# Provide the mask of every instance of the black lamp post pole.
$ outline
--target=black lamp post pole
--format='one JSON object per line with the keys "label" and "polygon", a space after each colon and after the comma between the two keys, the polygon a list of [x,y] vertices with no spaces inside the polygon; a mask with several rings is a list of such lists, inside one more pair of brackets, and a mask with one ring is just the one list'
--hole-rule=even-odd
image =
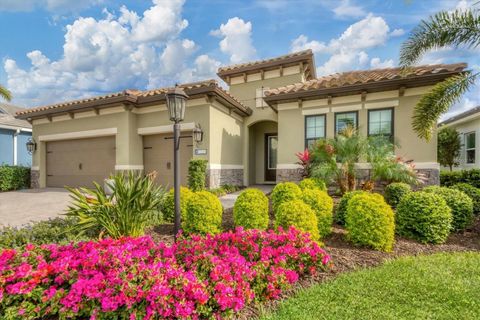
{"label": "black lamp post pole", "polygon": [[177,238],[177,236],[180,229],[180,221],[181,217],[180,210],[180,167],[179,162],[180,154],[179,156],[180,132],[180,124],[177,122],[175,122],[174,127],[174,196],[175,214],[174,231],[175,241]]}

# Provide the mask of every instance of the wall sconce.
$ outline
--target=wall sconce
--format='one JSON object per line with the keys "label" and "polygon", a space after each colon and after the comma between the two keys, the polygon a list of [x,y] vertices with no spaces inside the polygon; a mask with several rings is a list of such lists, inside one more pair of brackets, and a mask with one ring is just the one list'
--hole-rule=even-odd
{"label": "wall sconce", "polygon": [[193,130],[193,134],[194,140],[195,142],[200,143],[203,141],[203,131],[200,126],[199,123]]}
{"label": "wall sconce", "polygon": [[29,154],[33,154],[34,150],[35,152],[36,150],[37,145],[34,139],[33,138],[29,139],[26,143],[26,147]]}

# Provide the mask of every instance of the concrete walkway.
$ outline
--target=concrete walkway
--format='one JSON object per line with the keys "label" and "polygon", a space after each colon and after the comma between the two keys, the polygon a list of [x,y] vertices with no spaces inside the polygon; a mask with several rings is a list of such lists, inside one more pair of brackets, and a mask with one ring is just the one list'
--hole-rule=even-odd
{"label": "concrete walkway", "polygon": [[47,220],[58,216],[64,213],[70,201],[69,193],[65,189],[59,188],[47,188],[45,189],[34,189],[5,192],[0,193],[0,225],[21,226],[30,222],[35,221]]}
{"label": "concrete walkway", "polygon": [[[219,198],[225,211],[233,208],[235,202],[239,195],[243,190],[241,190],[230,194],[228,194]],[[247,187],[250,188],[255,188],[260,190],[265,194],[270,194],[273,189],[275,185],[271,184],[273,185],[254,185]]]}

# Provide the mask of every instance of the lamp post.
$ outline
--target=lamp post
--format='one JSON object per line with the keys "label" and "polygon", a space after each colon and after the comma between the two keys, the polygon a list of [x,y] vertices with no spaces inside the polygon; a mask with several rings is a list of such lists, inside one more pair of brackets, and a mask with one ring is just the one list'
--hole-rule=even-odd
{"label": "lamp post", "polygon": [[180,122],[184,120],[185,108],[186,101],[188,97],[182,88],[177,86],[166,93],[166,102],[169,114],[170,120],[174,122],[173,128],[174,134],[174,203],[175,209],[174,232],[175,240],[180,228],[180,167],[179,163],[180,129]]}

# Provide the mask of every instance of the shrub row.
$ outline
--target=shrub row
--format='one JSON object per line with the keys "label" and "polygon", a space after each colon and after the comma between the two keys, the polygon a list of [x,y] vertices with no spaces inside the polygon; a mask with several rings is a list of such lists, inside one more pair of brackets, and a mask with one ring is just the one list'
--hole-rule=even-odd
{"label": "shrub row", "polygon": [[205,190],[206,178],[207,160],[199,159],[193,159],[189,161],[188,174],[188,182],[189,188],[193,191],[200,191]]}
{"label": "shrub row", "polygon": [[8,191],[29,188],[30,186],[30,168],[26,167],[18,166],[0,165],[0,191]]}
{"label": "shrub row", "polygon": [[459,183],[466,183],[477,188],[480,188],[480,169],[468,169],[470,170],[450,171],[440,171],[440,185],[443,186],[449,187]]}
{"label": "shrub row", "polygon": [[285,232],[265,232],[239,229],[214,236],[194,236],[190,239],[181,238],[171,246],[161,243],[155,243],[150,237],[111,239],[94,242],[85,242],[63,246],[55,245],[27,246],[25,250],[18,251],[11,249],[0,251],[0,311],[4,319],[197,319],[211,319],[229,317],[249,304],[278,298],[283,291],[289,288],[303,276],[315,274],[327,268],[330,257],[306,234],[292,228]]}

